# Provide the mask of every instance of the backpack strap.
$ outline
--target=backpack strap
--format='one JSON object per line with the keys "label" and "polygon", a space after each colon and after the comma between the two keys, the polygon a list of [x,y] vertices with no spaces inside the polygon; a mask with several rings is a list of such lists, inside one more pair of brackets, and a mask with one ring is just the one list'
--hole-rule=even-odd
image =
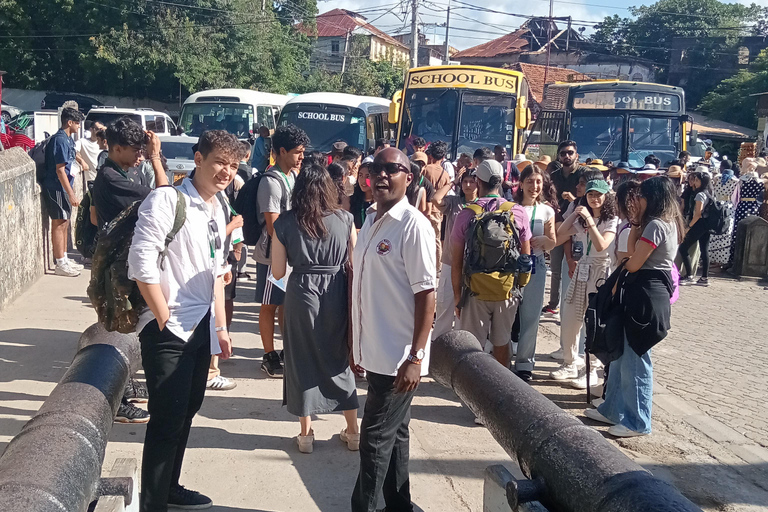
{"label": "backpack strap", "polygon": [[476,215],[474,216],[479,216],[483,214],[484,213],[484,209],[479,205],[475,203],[470,203],[465,206],[465,208],[470,210]]}
{"label": "backpack strap", "polygon": [[166,235],[164,247],[160,254],[160,268],[164,270],[164,264],[168,251],[168,247],[183,226],[186,220],[186,207],[187,209],[186,201],[183,194],[179,189],[174,187],[177,194],[177,204],[175,210],[174,222],[171,231]]}
{"label": "backpack strap", "polygon": [[512,201],[505,201],[504,203],[500,204],[496,211],[499,212],[507,212],[512,210],[513,206],[516,204]]}

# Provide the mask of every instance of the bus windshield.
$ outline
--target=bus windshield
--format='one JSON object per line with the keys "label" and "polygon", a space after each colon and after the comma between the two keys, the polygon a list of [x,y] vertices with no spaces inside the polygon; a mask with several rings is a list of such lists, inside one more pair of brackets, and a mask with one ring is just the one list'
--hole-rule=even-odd
{"label": "bus windshield", "polygon": [[335,107],[328,105],[322,106],[294,104],[282,111],[279,125],[293,124],[305,131],[310,140],[310,149],[327,153],[331,151],[334,142],[343,141],[362,150],[365,149],[366,139],[366,123],[364,111],[357,109],[351,114],[348,107]]}
{"label": "bus windshield", "polygon": [[578,154],[583,161],[588,158],[601,159],[605,162],[610,161],[617,163],[621,160],[621,156],[623,144],[624,120],[622,115],[606,116],[579,116],[573,115],[571,122],[570,139],[578,142]]}
{"label": "bus windshield", "polygon": [[186,135],[198,137],[206,130],[213,129],[225,130],[234,134],[239,138],[245,138],[249,137],[254,121],[254,109],[252,105],[241,103],[190,103],[184,105],[180,116],[179,123]]}
{"label": "bus windshield", "polygon": [[492,148],[496,145],[505,146],[512,136],[512,128],[507,129],[506,116],[508,111],[515,108],[515,97],[511,95],[504,95],[491,93],[469,92],[464,92],[461,99],[461,111],[457,149],[457,153],[467,153],[471,154],[477,149],[483,147]]}
{"label": "bus windshield", "polygon": [[663,166],[677,157],[677,149],[680,139],[680,120],[670,118],[658,118],[638,116],[630,116],[629,123],[630,138],[629,143],[629,165],[634,168],[643,166],[645,157],[652,154],[659,158]]}
{"label": "bus windshield", "polygon": [[429,143],[439,140],[448,142],[452,142],[456,116],[458,109],[458,91],[447,89],[412,89],[406,91],[405,95],[401,133],[400,149],[406,150],[409,154],[413,152],[412,140],[416,137],[422,137]]}

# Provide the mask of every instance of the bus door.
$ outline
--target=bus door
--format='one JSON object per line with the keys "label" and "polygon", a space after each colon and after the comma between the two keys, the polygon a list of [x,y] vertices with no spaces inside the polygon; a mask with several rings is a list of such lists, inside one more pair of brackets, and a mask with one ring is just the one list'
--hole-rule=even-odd
{"label": "bus door", "polygon": [[557,159],[557,148],[559,143],[567,139],[569,135],[570,115],[569,111],[542,111],[539,114],[533,126],[529,132],[522,152],[531,160],[537,160],[542,156],[547,155],[551,157],[553,161]]}

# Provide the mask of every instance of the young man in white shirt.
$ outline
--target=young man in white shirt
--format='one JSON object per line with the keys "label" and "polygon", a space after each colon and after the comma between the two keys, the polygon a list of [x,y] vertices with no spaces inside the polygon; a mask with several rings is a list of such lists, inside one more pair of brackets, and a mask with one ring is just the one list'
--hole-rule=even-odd
{"label": "young man in white shirt", "polygon": [[[196,172],[192,179],[187,179],[177,188],[161,187],[153,191],[141,205],[128,260],[130,278],[136,281],[148,307],[141,315],[137,327],[149,394],[150,419],[146,431],[142,466],[140,511],[145,512],[165,512],[169,506],[200,509],[211,506],[211,500],[198,492],[186,489],[178,483],[192,420],[203,402],[211,354],[219,354],[223,360],[231,356],[231,345],[226,326],[223,275],[227,272],[222,245],[226,237],[226,216],[217,195],[232,181],[239,165],[242,149],[236,137],[224,131],[212,130],[201,135],[195,156]],[[186,222],[168,246],[166,255],[161,258],[167,235],[172,231],[178,200],[184,200],[186,205]]]}
{"label": "young man in white shirt", "polygon": [[102,123],[95,121],[85,128],[89,131],[89,137],[80,139],[75,143],[76,155],[76,159],[81,168],[81,172],[87,172],[87,181],[95,181],[98,168],[98,158],[102,150],[97,137],[97,132],[107,129]]}
{"label": "young man in white shirt", "polygon": [[368,391],[361,427],[360,451],[361,467],[351,501],[353,512],[374,512],[382,492],[388,510],[411,511],[408,468],[410,404],[421,377],[428,373],[430,334],[435,307],[436,269],[435,264],[435,237],[430,222],[405,199],[405,191],[412,178],[409,159],[397,148],[386,148],[375,157],[371,173],[373,197],[377,203],[368,210],[368,215],[359,235],[353,258],[353,290],[352,311],[354,364],[367,371]]}
{"label": "young man in white shirt", "polygon": [[297,174],[303,160],[305,148],[309,145],[310,141],[305,132],[294,125],[286,125],[276,129],[272,137],[272,145],[275,165],[269,169],[258,185],[257,197],[259,222],[263,225],[263,230],[253,253],[257,266],[256,301],[261,304],[259,314],[259,330],[264,350],[264,354],[261,368],[270,378],[283,378],[283,367],[281,358],[274,347],[274,333],[276,317],[281,328],[283,323],[283,315],[282,308],[285,292],[271,282],[271,240],[274,233],[273,225],[281,213],[290,209],[290,198]]}

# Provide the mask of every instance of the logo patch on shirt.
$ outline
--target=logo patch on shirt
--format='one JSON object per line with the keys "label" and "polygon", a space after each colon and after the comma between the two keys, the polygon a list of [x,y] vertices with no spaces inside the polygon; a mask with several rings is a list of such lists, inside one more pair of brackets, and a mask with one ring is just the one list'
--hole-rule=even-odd
{"label": "logo patch on shirt", "polygon": [[377,253],[380,255],[384,255],[388,254],[391,250],[392,246],[390,241],[387,239],[382,239],[377,245]]}

